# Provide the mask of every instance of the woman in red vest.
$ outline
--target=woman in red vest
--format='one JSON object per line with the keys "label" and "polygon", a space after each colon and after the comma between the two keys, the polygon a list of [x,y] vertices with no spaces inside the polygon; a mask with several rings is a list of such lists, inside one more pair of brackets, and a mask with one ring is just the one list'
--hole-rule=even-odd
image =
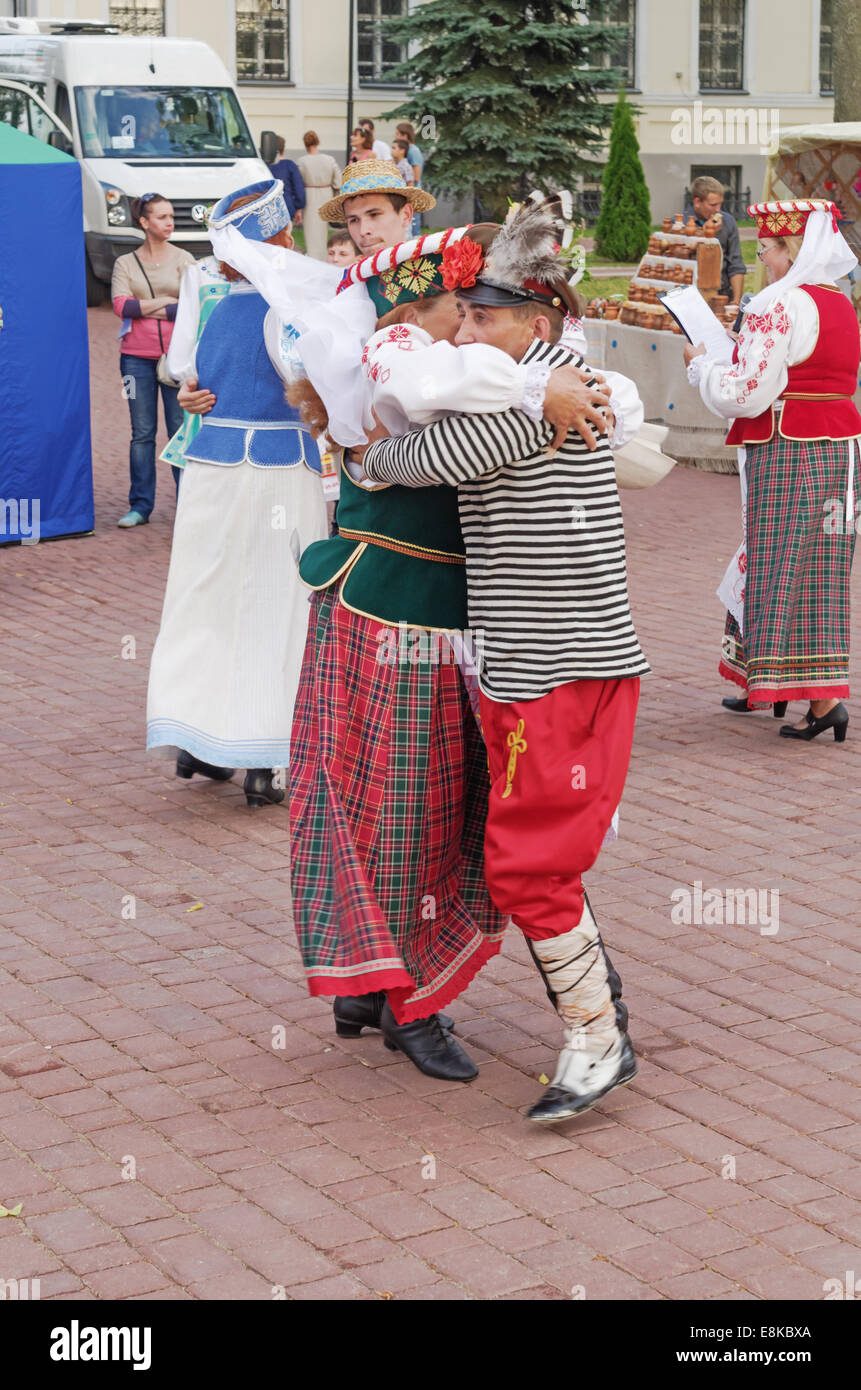
{"label": "woman in red vest", "polygon": [[803,200],[758,204],[748,210],[757,220],[761,257],[771,282],[750,302],[731,365],[710,359],[702,346],[685,348],[689,377],[712,412],[734,419],[726,443],[738,446],[746,536],[719,591],[728,608],[719,671],[744,689],[744,697],[722,701],[735,713],[771,703],[780,718],[788,701],[806,699],[810,705],[801,722],[782,726],[780,735],[808,741],[831,728],[837,741],[845,741],[849,715],[840,698],[849,695],[849,585],[855,538],[854,502],[858,495],[857,465],[861,418],[854,404],[861,354],[858,322],[853,306],[834,283],[858,263],[838,229],[839,210],[830,202]]}

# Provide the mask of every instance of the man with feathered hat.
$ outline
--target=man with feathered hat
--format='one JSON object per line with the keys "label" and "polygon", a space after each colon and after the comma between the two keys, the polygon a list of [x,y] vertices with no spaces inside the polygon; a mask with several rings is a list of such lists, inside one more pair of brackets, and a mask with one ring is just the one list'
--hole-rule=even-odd
{"label": "man with feathered hat", "polygon": [[[387,1040],[430,1075],[468,1081],[477,1070],[439,1022],[438,1008],[459,993],[482,963],[498,949],[504,922],[486,896],[481,847],[487,791],[485,757],[456,664],[388,664],[378,661],[381,629],[456,635],[466,623],[463,553],[454,489],[439,488],[426,499],[404,488],[367,491],[343,470],[338,535],[303,554],[301,575],[316,592],[296,710],[291,793],[294,913],[312,993],[336,996],[337,1031],[356,1036],[364,1026],[382,1026]],[[373,249],[362,264],[367,272],[348,284],[332,305],[308,293],[302,264],[287,251],[257,256],[227,229],[216,246],[261,287],[284,321],[302,329],[296,349],[326,405],[330,434],[341,443],[364,443],[367,411],[361,351],[380,314],[410,307],[406,301],[452,300],[441,280],[442,252],[465,228],[389,248],[383,243],[409,202],[397,205],[405,186],[393,166],[360,187],[347,182],[333,214],[364,219],[351,232],[358,246]],[[493,370],[481,364],[473,381],[473,408],[498,409],[524,402],[532,374],[504,354],[487,349]],[[596,407],[607,399],[570,372],[569,393],[601,424]],[[558,422],[566,392],[554,383],[532,404],[539,418],[555,390]]]}
{"label": "man with feathered hat", "polygon": [[[465,545],[470,626],[484,635],[479,702],[492,780],[485,838],[486,875],[494,902],[520,926],[564,1025],[566,1039],[553,1081],[529,1116],[550,1123],[582,1113],[637,1072],[622,1005],[615,1009],[608,961],[581,880],[599,850],[622,792],[630,755],[640,676],[648,670],[632,624],[628,601],[623,523],[607,433],[588,443],[573,430],[554,453],[552,427],[520,410],[488,415],[455,415],[398,438],[377,440],[364,453],[364,471],[372,481],[414,487],[457,484]],[[560,201],[538,199],[516,210],[487,251],[464,237],[448,252],[447,283],[456,288],[460,324],[456,344],[497,346],[521,364],[551,370],[572,357],[559,342],[572,295],[558,255],[563,232]]]}

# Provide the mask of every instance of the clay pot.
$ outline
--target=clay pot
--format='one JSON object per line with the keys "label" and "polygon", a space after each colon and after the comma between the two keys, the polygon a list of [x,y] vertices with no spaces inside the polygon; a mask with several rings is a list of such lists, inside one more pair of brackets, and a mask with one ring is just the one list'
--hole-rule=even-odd
{"label": "clay pot", "polygon": [[666,233],[670,232],[672,225],[673,219],[670,217],[665,217],[662,224],[663,232]]}

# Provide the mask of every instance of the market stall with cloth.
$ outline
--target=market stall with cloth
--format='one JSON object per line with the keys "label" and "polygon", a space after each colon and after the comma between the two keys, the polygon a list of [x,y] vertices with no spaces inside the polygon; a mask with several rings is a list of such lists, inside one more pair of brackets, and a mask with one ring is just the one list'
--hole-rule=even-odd
{"label": "market stall with cloth", "polygon": [[89,373],[80,167],[75,159],[0,121],[0,217],[5,243],[0,269],[0,545],[92,532],[94,522],[90,425]]}

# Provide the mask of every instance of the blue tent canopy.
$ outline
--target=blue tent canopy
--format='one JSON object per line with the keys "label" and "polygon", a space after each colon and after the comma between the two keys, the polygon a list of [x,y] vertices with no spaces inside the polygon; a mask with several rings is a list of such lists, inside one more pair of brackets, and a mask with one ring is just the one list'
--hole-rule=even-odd
{"label": "blue tent canopy", "polygon": [[0,216],[4,245],[0,261],[0,544],[92,531],[94,522],[89,405],[89,372],[80,167],[75,159],[0,122]]}

